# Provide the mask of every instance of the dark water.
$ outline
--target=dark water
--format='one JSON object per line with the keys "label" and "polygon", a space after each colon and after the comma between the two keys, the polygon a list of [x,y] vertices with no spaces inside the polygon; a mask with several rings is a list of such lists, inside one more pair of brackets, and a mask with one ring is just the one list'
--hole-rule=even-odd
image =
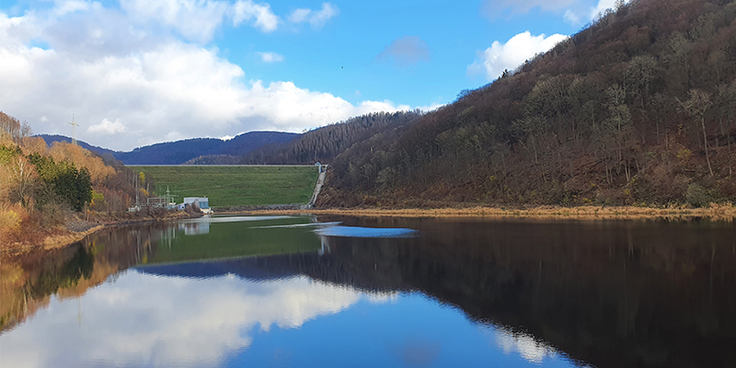
{"label": "dark water", "polygon": [[76,245],[50,254],[32,254],[19,258],[4,257],[0,266],[0,367],[344,367],[520,367],[524,366],[671,367],[736,367],[736,224],[697,222],[564,222],[486,221],[478,219],[367,219],[328,217],[237,217],[130,226],[99,233]]}

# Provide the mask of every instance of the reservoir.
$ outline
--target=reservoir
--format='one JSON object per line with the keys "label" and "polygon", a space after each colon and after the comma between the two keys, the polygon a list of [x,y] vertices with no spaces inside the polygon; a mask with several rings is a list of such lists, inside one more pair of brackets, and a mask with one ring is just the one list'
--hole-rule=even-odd
{"label": "reservoir", "polygon": [[584,367],[735,367],[736,361],[736,223],[694,221],[543,221],[512,219],[454,218],[368,218],[329,216],[231,216],[123,226],[102,230],[65,249],[14,256],[4,255],[0,264],[0,367]]}

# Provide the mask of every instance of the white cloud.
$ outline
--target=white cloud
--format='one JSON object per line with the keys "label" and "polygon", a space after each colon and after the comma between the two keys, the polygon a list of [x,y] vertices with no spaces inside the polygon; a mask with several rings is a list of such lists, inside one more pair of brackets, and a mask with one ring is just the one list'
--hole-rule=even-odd
{"label": "white cloud", "polygon": [[302,8],[294,10],[288,18],[291,23],[309,23],[313,28],[317,29],[323,27],[329,19],[339,15],[339,10],[335,5],[328,3],[323,3],[322,8],[318,11]]}
{"label": "white cloud", "polygon": [[266,125],[270,129],[293,131],[300,131],[304,128],[319,126],[326,124],[321,122],[334,122],[346,119],[350,117],[376,111],[386,111],[409,110],[409,106],[402,105],[396,106],[391,101],[364,101],[356,106],[340,98],[327,93],[315,92],[296,87],[292,82],[274,82],[266,86],[260,81],[255,81],[250,84],[246,94],[247,105],[243,106],[244,114],[250,118],[268,117],[271,125]]}
{"label": "white cloud", "polygon": [[[207,136],[224,136],[252,130],[281,130],[298,132],[374,111],[393,111],[410,108],[387,101],[365,101],[355,105],[331,94],[300,88],[287,80],[265,83],[259,80],[248,80],[244,70],[220,56],[218,48],[207,48],[180,40],[156,28],[153,21],[132,20],[132,15],[120,10],[98,6],[56,17],[56,10],[30,12],[18,17],[9,17],[0,11],[0,87],[0,100],[6,113],[33,123],[34,132],[71,135],[71,128],[65,123],[74,112],[80,125],[78,139],[117,150],[129,150],[134,147],[174,139]],[[150,10],[152,19],[157,16],[177,18],[194,11],[183,10],[185,1],[166,7],[155,5]],[[50,46],[44,49],[30,46],[32,40],[46,42]],[[192,4],[206,8],[211,1],[197,1]],[[127,6],[134,8],[141,5],[135,0],[128,0]],[[114,131],[114,136],[100,133]],[[116,121],[125,127],[122,132]]]}
{"label": "white cloud", "polygon": [[430,50],[426,43],[419,36],[405,36],[395,40],[380,53],[376,58],[382,61],[389,61],[399,66],[408,66],[415,65],[422,61],[430,61]]}
{"label": "white cloud", "polygon": [[255,282],[227,276],[204,280],[146,275],[133,270],[123,274],[115,281],[90,290],[77,301],[52,298],[49,308],[38,311],[34,317],[12,330],[0,335],[3,365],[17,367],[58,366],[62,361],[64,366],[149,366],[153,367],[190,366],[219,366],[233,354],[248,348],[259,335],[259,331],[268,331],[275,326],[283,329],[298,328],[317,317],[335,314],[348,308],[362,298],[360,291],[313,281],[303,276],[286,280]]}
{"label": "white cloud", "polygon": [[121,133],[126,131],[126,127],[117,118],[114,122],[105,118],[101,123],[94,125],[90,126],[87,130],[88,132],[96,134],[108,135],[112,135],[117,133]]}
{"label": "white cloud", "polygon": [[[597,5],[590,7],[592,6],[582,4],[566,10],[564,17],[565,21],[573,25],[578,25],[596,19],[608,9],[614,9],[616,5],[616,0],[598,0]],[[628,3],[631,0],[624,0],[624,3]]]}
{"label": "white cloud", "polygon": [[[276,31],[282,21],[272,10],[270,4],[251,0],[238,0],[233,4],[224,0],[120,0],[122,9],[136,21],[144,23],[149,22],[157,26],[165,26],[172,29],[189,40],[202,43],[211,41],[215,33],[225,19],[232,18],[232,24],[236,27],[246,23],[266,33]],[[290,15],[289,20],[294,23],[308,22],[315,29],[321,28],[330,19],[339,14],[338,8],[330,3],[323,3],[320,11],[314,11],[310,9],[297,9]],[[56,8],[59,16],[68,12],[89,9],[90,3],[78,0],[71,0]]]}
{"label": "white cloud", "polygon": [[257,3],[251,0],[239,0],[232,5],[228,1],[208,0],[121,0],[121,8],[130,15],[132,19],[138,22],[150,22],[158,26],[163,25],[173,29],[189,40],[204,43],[211,41],[215,33],[225,19],[232,18],[232,22],[235,27],[247,22],[252,26],[264,32],[274,32],[278,27],[280,20],[272,11],[269,3]]}
{"label": "white cloud", "polygon": [[92,4],[91,2],[76,0],[58,0],[55,1],[56,7],[54,11],[56,16],[62,16],[66,14],[75,12],[88,10]]}
{"label": "white cloud", "polygon": [[[616,0],[599,0],[597,5],[591,9],[590,15],[590,19],[595,19],[600,14],[604,13],[608,9],[614,9],[616,5]],[[631,0],[624,0],[624,3],[627,3]]]}
{"label": "white cloud", "polygon": [[254,27],[258,28],[264,32],[272,32],[276,30],[280,21],[279,17],[274,14],[271,9],[269,4],[265,3],[255,3],[251,0],[239,0],[234,4],[233,11],[233,24],[237,26],[246,21],[252,21]]}
{"label": "white cloud", "polygon": [[293,11],[289,18],[288,18],[290,22],[296,23],[300,23],[308,21],[308,18],[312,11],[311,9],[301,8],[302,9],[297,9]]}
{"label": "white cloud", "polygon": [[505,69],[512,70],[537,54],[542,53],[547,51],[563,40],[567,38],[565,35],[557,34],[546,36],[542,34],[538,36],[534,36],[528,31],[515,35],[504,44],[496,41],[487,49],[479,53],[479,58],[467,68],[468,74],[485,74],[486,78],[490,81],[495,79],[501,75]]}
{"label": "white cloud", "polygon": [[42,32],[40,21],[36,18],[35,14],[30,14],[20,17],[11,17],[0,11],[0,39],[4,48],[10,48],[14,49],[22,47],[33,39],[38,37]]}
{"label": "white cloud", "polygon": [[130,19],[139,22],[148,22],[173,28],[180,34],[190,40],[205,43],[211,40],[215,32],[222,22],[225,15],[229,8],[229,4],[222,1],[200,0],[120,0],[120,7],[130,15]]}
{"label": "white cloud", "polygon": [[430,112],[438,109],[446,105],[445,103],[432,103],[432,104],[424,106],[417,106],[416,109],[418,109],[423,112]]}
{"label": "white cloud", "polygon": [[580,23],[580,16],[578,16],[576,12],[571,9],[567,9],[563,17],[568,23],[575,25]]}
{"label": "white cloud", "polygon": [[256,53],[260,56],[261,61],[268,63],[273,63],[280,62],[284,60],[284,56],[274,52],[260,52]]}

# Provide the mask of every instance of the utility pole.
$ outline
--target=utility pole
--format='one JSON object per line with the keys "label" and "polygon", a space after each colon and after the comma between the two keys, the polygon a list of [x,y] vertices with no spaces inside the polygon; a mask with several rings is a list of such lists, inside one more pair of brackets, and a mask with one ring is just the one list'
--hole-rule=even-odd
{"label": "utility pole", "polygon": [[72,143],[73,145],[77,145],[76,132],[76,128],[80,125],[76,123],[74,119],[74,114],[71,122],[68,123],[73,126],[73,130]]}

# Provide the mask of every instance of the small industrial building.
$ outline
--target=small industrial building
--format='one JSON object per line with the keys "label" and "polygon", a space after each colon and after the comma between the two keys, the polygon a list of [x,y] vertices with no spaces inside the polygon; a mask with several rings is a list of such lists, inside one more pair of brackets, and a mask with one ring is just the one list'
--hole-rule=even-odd
{"label": "small industrial building", "polygon": [[211,213],[212,211],[209,206],[208,197],[186,197],[183,199],[183,203],[179,204],[179,209],[185,209],[186,205],[195,206],[201,210],[205,213]]}

